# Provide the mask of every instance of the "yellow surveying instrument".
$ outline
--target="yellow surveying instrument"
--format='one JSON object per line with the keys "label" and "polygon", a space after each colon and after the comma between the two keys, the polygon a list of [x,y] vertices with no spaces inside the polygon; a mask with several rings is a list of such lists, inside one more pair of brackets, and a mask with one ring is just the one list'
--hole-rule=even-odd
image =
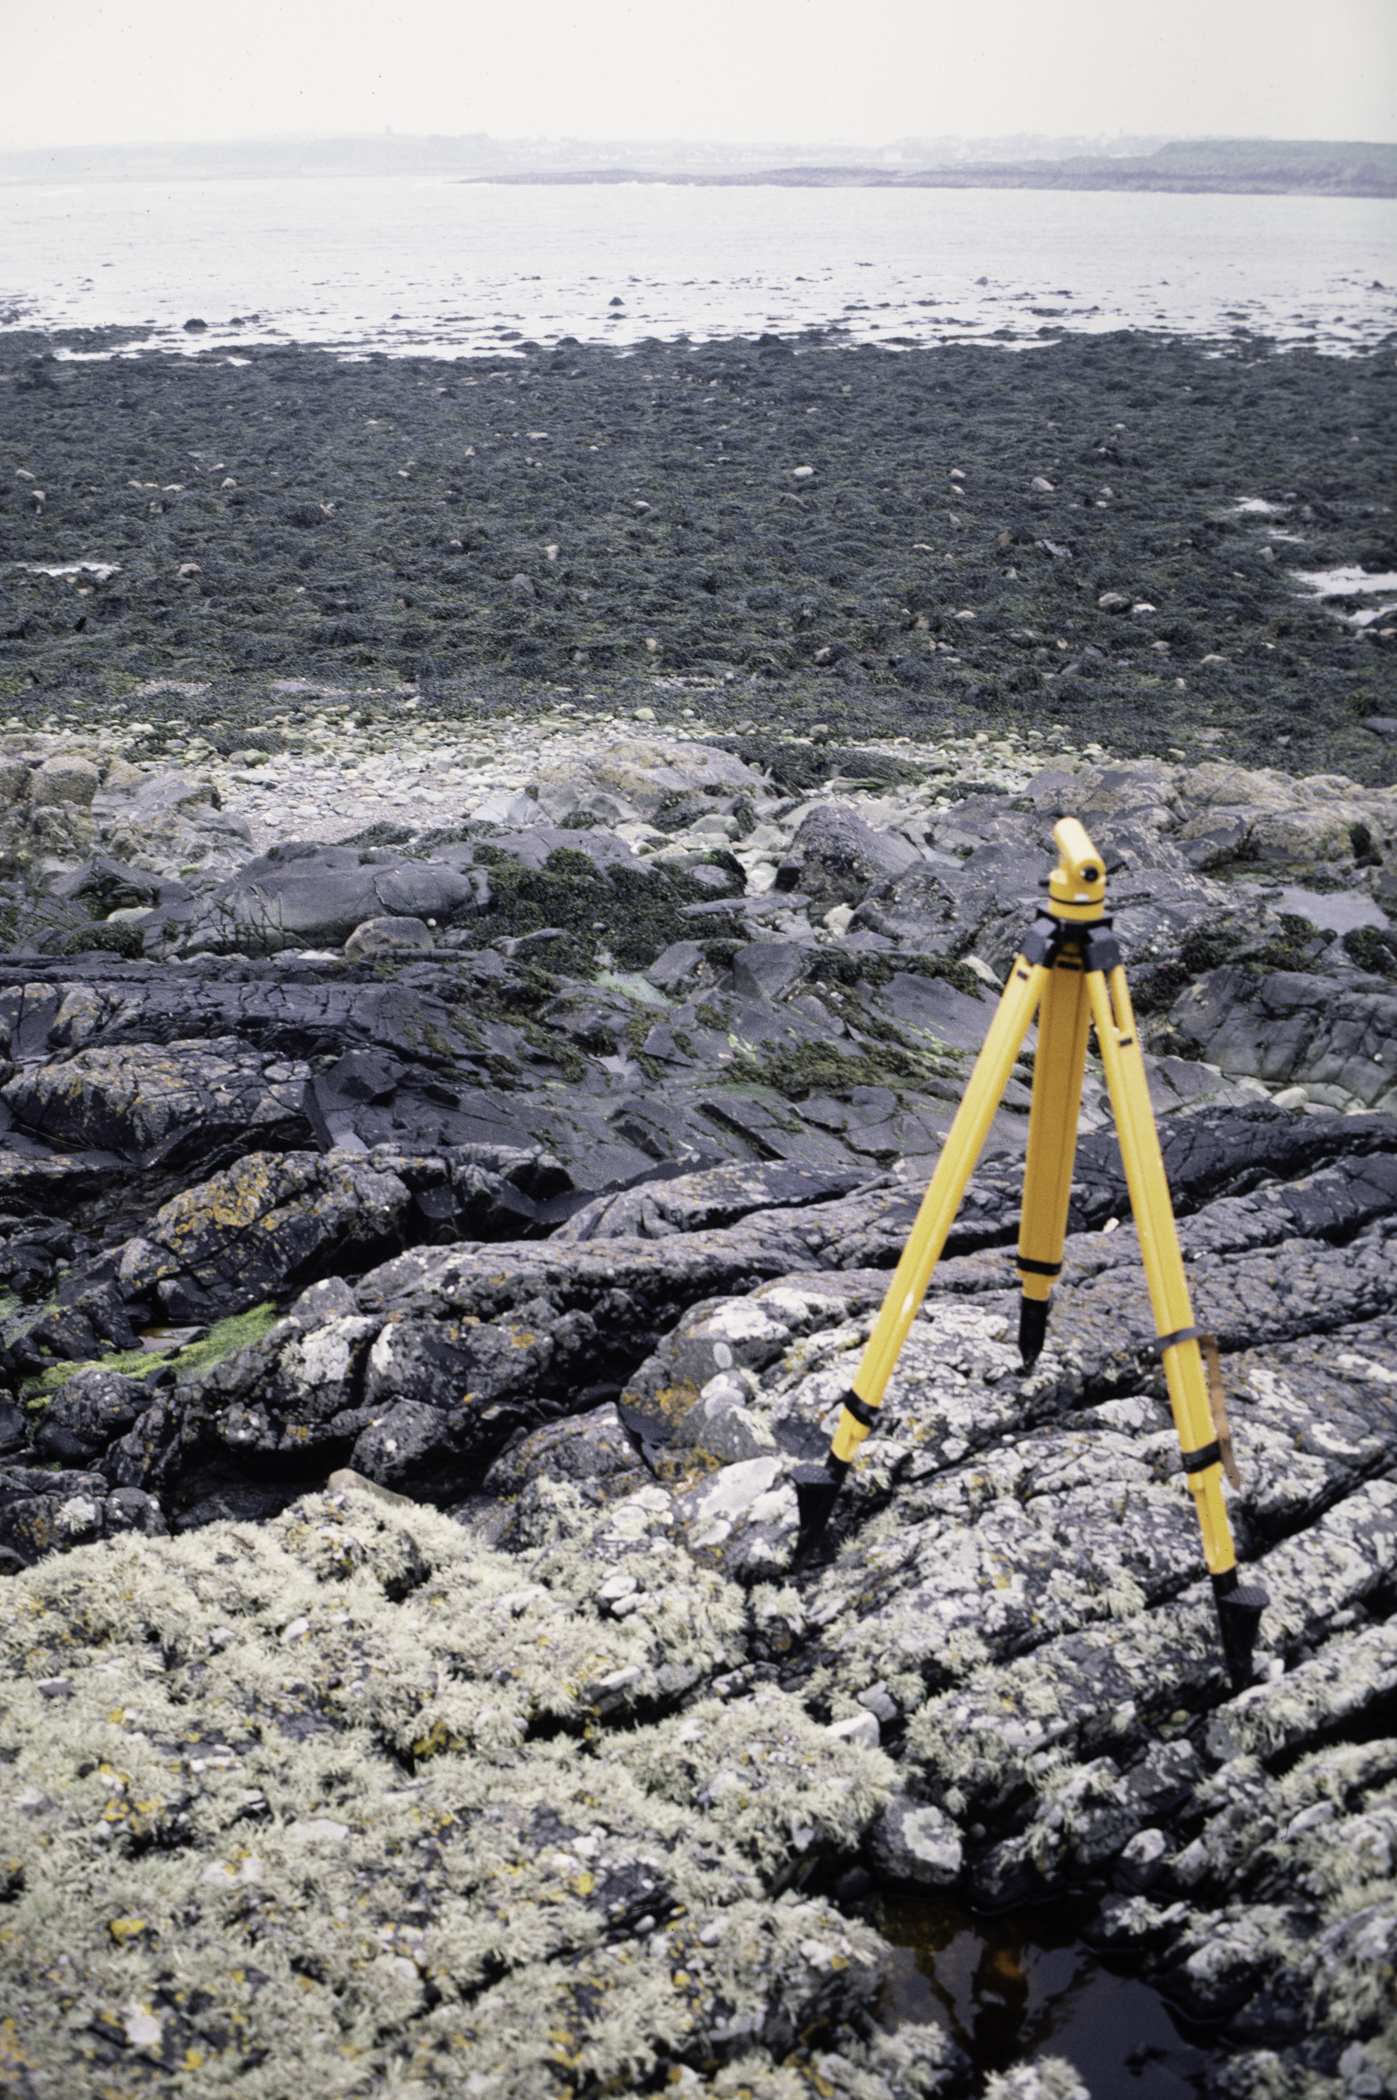
{"label": "yellow surveying instrument", "polygon": [[804,1558],[824,1531],[858,1446],[868,1436],[1028,1031],[1040,1007],[1017,1262],[1021,1285],[1019,1347],[1026,1369],[1036,1361],[1045,1339],[1052,1283],[1061,1272],[1089,1028],[1094,1023],[1117,1130],[1188,1487],[1193,1494],[1229,1674],[1235,1690],[1248,1684],[1265,1591],[1241,1585],[1221,1484],[1224,1471],[1238,1485],[1215,1345],[1195,1325],[1120,948],[1105,912],[1105,865],[1080,822],[1066,818],[1054,827],[1060,862],[1045,883],[1049,898],[1025,937],[844,1405],[825,1463],[796,1469],[801,1531],[797,1556]]}

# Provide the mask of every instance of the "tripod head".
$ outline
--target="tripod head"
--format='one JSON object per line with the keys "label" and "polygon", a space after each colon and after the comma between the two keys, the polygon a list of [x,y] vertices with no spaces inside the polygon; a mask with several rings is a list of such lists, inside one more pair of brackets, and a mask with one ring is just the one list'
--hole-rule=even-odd
{"label": "tripod head", "polygon": [[1060,852],[1060,862],[1047,879],[1050,908],[1055,918],[1088,923],[1102,916],[1106,888],[1104,862],[1081,823],[1075,818],[1064,818],[1055,825],[1053,835]]}

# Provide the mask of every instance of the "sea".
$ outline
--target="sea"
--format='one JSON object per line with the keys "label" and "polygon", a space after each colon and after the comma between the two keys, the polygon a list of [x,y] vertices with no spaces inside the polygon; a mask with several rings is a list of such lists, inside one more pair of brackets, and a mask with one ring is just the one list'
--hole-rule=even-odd
{"label": "sea", "polygon": [[442,179],[345,177],[0,186],[0,326],[135,331],[118,349],[70,347],[62,355],[138,355],[142,349],[220,351],[233,360],[254,344],[313,343],[346,355],[496,356],[569,338],[630,349],[648,339],[713,339],[829,332],[838,340],[899,348],[953,342],[1025,351],[1072,333],[1133,329],[1227,346],[1248,336],[1345,357],[1370,351],[1397,332],[1397,200],[1288,196],[986,190],[730,187],[672,183],[505,185]]}

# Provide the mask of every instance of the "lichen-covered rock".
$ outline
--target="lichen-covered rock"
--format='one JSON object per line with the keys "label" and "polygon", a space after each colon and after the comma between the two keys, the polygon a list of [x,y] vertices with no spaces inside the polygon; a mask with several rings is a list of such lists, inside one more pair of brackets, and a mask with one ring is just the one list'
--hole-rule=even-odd
{"label": "lichen-covered rock", "polygon": [[[1031,1776],[1067,1759],[1137,1744],[1153,1713],[1215,1702],[1223,1679],[1210,1592],[1199,1583],[1172,1603],[1050,1640],[1023,1658],[981,1669],[969,1685],[932,1696],[909,1723],[909,1750],[931,1797],[959,1813],[973,1803],[1000,1804]],[[1352,1610],[1397,1566],[1397,1488],[1385,1480],[1362,1487],[1304,1532],[1257,1560],[1254,1571],[1271,1599],[1263,1625],[1266,1648],[1324,1634],[1335,1615]],[[1151,1707],[1142,1711],[1138,1694],[1144,1685]]]}
{"label": "lichen-covered rock", "polygon": [[[888,1783],[882,1758],[841,1744],[780,1692],[694,1706],[677,1719],[636,1723],[633,1709],[693,1657],[702,1670],[731,1645],[742,1619],[712,1577],[666,1588],[664,1555],[631,1555],[649,1602],[620,1621],[598,1616],[588,1556],[563,1542],[536,1558],[530,1577],[447,1521],[347,1492],[313,1500],[258,1532],[227,1524],[153,1552],[139,1540],[78,1555],[12,1584],[0,1655],[16,1757],[7,1778],[17,1808],[6,1852],[17,1930],[4,1938],[10,2072],[94,2096],[133,2070],[197,2052],[204,2085],[257,2055],[275,2085],[320,2089],[349,2049],[359,2077],[409,2076],[425,2092],[470,2089],[506,2100],[571,2089],[579,2057],[618,2091],[660,2077],[729,2089],[721,2066],[734,2059],[749,2090],[778,2091],[796,2063],[865,2100],[928,2100],[960,2080],[958,2054],[932,2029],[861,2041],[888,1957],[878,1935],[822,1898],[779,1892],[805,1859],[853,1852]],[[529,1736],[530,1717],[588,1711],[630,1718],[604,1759],[566,1733]],[[25,1672],[37,1648],[53,1659],[52,1681]],[[257,1990],[246,1987],[246,1950],[255,1934]]]}
{"label": "lichen-covered rock", "polygon": [[119,1285],[133,1298],[152,1293],[171,1318],[204,1318],[241,1311],[269,1295],[351,1247],[375,1250],[391,1239],[410,1201],[409,1191],[394,1173],[374,1171],[361,1157],[252,1152],[219,1175],[163,1206],[142,1236],[126,1243],[118,1273]]}
{"label": "lichen-covered rock", "polygon": [[[871,1174],[862,1161],[935,1136],[889,1084],[843,1084],[827,1046],[891,1043],[953,1096],[985,1016],[916,928],[917,968],[881,965],[896,929],[843,957],[760,923],[755,899],[739,942],[704,950],[692,1010],[615,974],[592,987],[533,981],[519,959],[440,948],[389,982],[323,962],[42,965],[0,987],[11,1109],[29,1132],[0,1154],[15,1222],[0,1263],[40,1306],[7,1331],[16,1381],[61,1355],[86,1366],[41,1410],[13,1410],[20,1457],[0,1482],[0,1560],[11,1573],[174,1529],[160,1581],[198,1592],[160,1620],[165,1672],[221,1743],[269,1802],[268,1742],[314,1752],[255,1856],[276,1877],[367,1860],[383,1898],[365,1954],[347,1940],[335,1866],[312,1933],[346,2033],[376,2076],[546,2092],[565,2051],[624,2092],[668,2075],[785,2098],[792,2077],[878,2100],[941,2090],[961,2073],[935,2039],[862,2040],[882,1964],[855,1891],[960,1889],[991,1908],[1108,1885],[1092,1934],[1132,1955],[1243,2053],[1274,2046],[1281,2081],[1354,2045],[1382,2052],[1363,1964],[1381,1940],[1393,1837],[1381,1754],[1334,1737],[1380,1725],[1393,1678],[1383,1608],[1397,1568],[1391,1482],[1397,1121],[1208,1105],[1186,1062],[1160,1130],[1198,1320],[1219,1336],[1243,1487],[1228,1494],[1238,1550],[1271,1591],[1250,1692],[1227,1684],[1113,1133],[1083,1135],[1047,1346],[1027,1376],[1014,1345],[1018,1163],[985,1159],[819,1552],[799,1562],[796,1466],[823,1453],[920,1198],[921,1171]],[[1164,834],[1186,806],[1169,781],[1091,782],[1122,913],[1162,987],[1203,957],[1205,889]],[[84,1205],[122,1151],[135,1210],[164,1146],[250,1142],[287,1071],[323,1151],[252,1152],[106,1246],[31,1213]],[[997,962],[1022,923],[1020,812],[928,813],[934,859],[917,863],[955,904],[939,933]],[[91,2053],[208,2049],[213,2017],[165,1964],[158,1921],[134,1992],[90,2015]],[[193,1323],[271,1299],[254,1340],[211,1364],[126,1379],[100,1360],[155,1312]],[[578,1056],[591,1076],[529,1124],[495,1121],[485,1060]],[[125,1739],[130,1845],[181,1858],[208,1816],[131,1762]],[[222,1837],[192,1900],[216,1972],[253,1873]],[[88,1679],[56,1660],[33,1698],[88,1728]],[[433,1845],[431,1902],[400,1892],[393,1844]],[[546,874],[559,844],[532,826],[514,861]],[[701,1070],[738,1057],[743,1085],[723,1095]],[[1260,985],[1233,925],[1206,932]],[[332,1784],[330,1759],[354,1739],[355,1788]],[[1335,2046],[1304,2058],[1309,2006]],[[1379,995],[1360,971],[1330,1005]]]}
{"label": "lichen-covered rock", "polygon": [[1006,2071],[992,2073],[984,2086],[985,2100],[1092,2100],[1088,2089],[1075,2069],[1064,2058],[1048,2056]]}
{"label": "lichen-covered rock", "polygon": [[872,1827],[867,1840],[869,1856],[877,1872],[892,1884],[922,1890],[948,1888],[958,1881],[963,1863],[963,1842],[956,1824],[937,1807],[898,1794],[892,1798]]}
{"label": "lichen-covered rock", "polygon": [[71,1378],[49,1398],[34,1436],[34,1449],[41,1459],[72,1465],[100,1456],[119,1437],[126,1433],[155,1400],[155,1390],[144,1382],[111,1372],[90,1369]]}
{"label": "lichen-covered rock", "polygon": [[517,1495],[535,1478],[570,1481],[582,1488],[609,1497],[648,1484],[648,1474],[614,1404],[610,1403],[535,1431],[512,1443],[490,1469],[483,1483],[485,1493],[503,1496]]}
{"label": "lichen-covered rock", "polygon": [[8,1464],[0,1468],[0,1574],[11,1574],[39,1561],[104,1538],[114,1538],[133,1531],[156,1538],[169,1531],[158,1499],[127,1484],[114,1487],[99,1474],[62,1468],[54,1470]]}

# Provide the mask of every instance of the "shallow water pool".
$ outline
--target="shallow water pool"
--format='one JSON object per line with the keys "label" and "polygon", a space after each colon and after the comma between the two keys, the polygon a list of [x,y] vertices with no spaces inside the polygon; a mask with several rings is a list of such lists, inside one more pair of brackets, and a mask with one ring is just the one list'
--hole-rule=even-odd
{"label": "shallow water pool", "polygon": [[1093,1909],[1089,1903],[1067,1902],[999,1916],[981,1916],[955,1903],[909,1899],[884,1901],[877,1916],[878,1927],[898,1951],[881,2007],[885,2025],[934,2021],[952,2034],[980,2075],[1047,2054],[1063,2056],[1075,2066],[1095,2100],[1138,2095],[1140,2100],[1197,2100],[1212,2052],[1206,2035],[1188,2026],[1148,1984],[1118,1968],[1109,1968],[1079,1937]]}

